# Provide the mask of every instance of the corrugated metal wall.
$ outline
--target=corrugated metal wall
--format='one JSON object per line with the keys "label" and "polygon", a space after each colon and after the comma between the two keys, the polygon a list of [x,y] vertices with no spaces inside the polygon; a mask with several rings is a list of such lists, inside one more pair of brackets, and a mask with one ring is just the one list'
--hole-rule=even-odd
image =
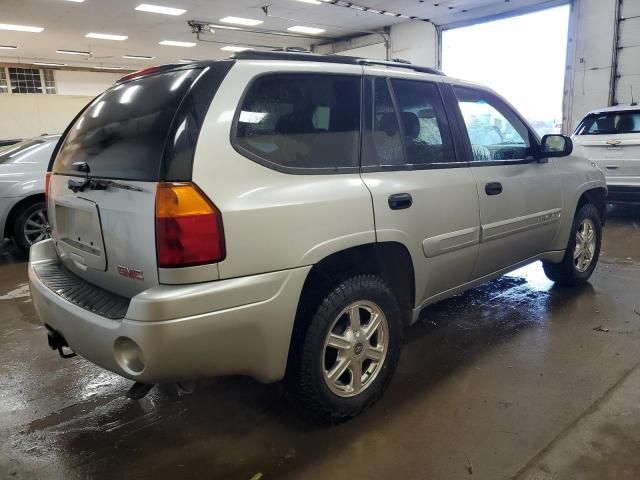
{"label": "corrugated metal wall", "polygon": [[618,32],[618,43],[616,73],[614,89],[613,103],[630,104],[632,88],[636,102],[640,100],[640,0],[620,0]]}

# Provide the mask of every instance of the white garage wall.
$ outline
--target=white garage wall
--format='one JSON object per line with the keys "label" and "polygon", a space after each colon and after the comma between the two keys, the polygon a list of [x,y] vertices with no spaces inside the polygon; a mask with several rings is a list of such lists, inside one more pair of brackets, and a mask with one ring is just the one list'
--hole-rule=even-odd
{"label": "white garage wall", "polygon": [[101,93],[126,73],[54,70],[57,91],[57,95],[23,94],[0,94],[0,116],[3,120],[0,124],[0,139],[23,138],[39,135],[43,133],[60,133],[76,115],[80,109],[96,96]]}
{"label": "white garage wall", "polygon": [[[434,24],[415,20],[395,25],[390,27],[389,40],[390,50],[389,55],[390,59],[398,58],[406,60],[418,65],[434,67],[436,63],[436,56],[437,34]],[[371,34],[344,41],[315,46],[315,53],[328,54],[333,53],[337,54],[359,56],[383,60],[387,59],[386,49],[381,35]]]}
{"label": "white garage wall", "polygon": [[411,21],[395,25],[391,27],[391,58],[397,58],[409,61],[414,64],[423,66],[432,67],[436,67],[437,37],[436,27],[431,23],[420,21]]}
{"label": "white garage wall", "polygon": [[585,114],[591,110],[609,105],[611,86],[616,5],[617,0],[574,0],[573,5],[567,61],[567,70],[564,105],[564,133],[572,132]]}
{"label": "white garage wall", "polygon": [[352,49],[336,52],[337,55],[342,55],[359,57],[386,60],[386,48],[384,43],[379,43],[375,44]]}
{"label": "white garage wall", "polygon": [[630,104],[633,90],[633,97],[635,101],[640,100],[640,0],[622,1],[620,13],[618,55],[617,62],[618,66],[617,71],[618,76],[616,85],[615,102],[622,104]]}
{"label": "white garage wall", "polygon": [[54,75],[58,95],[72,95],[95,96],[101,93],[116,81],[124,75],[124,73],[73,71],[63,70],[54,70]]}
{"label": "white garage wall", "polygon": [[1,94],[0,99],[0,139],[25,138],[39,135],[43,133],[61,133],[75,116],[93,97],[89,96],[22,94]]}

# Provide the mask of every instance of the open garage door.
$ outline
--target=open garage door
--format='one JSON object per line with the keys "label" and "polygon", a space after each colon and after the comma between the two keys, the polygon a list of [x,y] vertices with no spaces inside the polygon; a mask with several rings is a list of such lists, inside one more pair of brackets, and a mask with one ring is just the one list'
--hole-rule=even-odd
{"label": "open garage door", "polygon": [[621,1],[619,23],[615,91],[614,103],[623,104],[627,104],[631,102],[632,90],[635,101],[640,100],[640,1],[634,0]]}
{"label": "open garage door", "polygon": [[445,28],[442,33],[442,68],[445,74],[477,82],[493,88],[512,102],[527,119],[540,135],[560,132],[562,119],[563,91],[566,66],[567,36],[570,10],[568,4],[556,7],[461,27]]}

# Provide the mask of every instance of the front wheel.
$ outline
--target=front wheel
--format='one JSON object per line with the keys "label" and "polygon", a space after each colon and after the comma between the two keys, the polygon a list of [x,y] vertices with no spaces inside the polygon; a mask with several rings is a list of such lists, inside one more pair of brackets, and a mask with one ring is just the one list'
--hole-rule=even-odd
{"label": "front wheel", "polygon": [[565,255],[561,263],[555,264],[543,261],[543,267],[546,275],[549,279],[562,286],[575,286],[586,282],[594,271],[600,254],[602,231],[601,221],[596,207],[592,204],[584,204],[576,213]]}
{"label": "front wheel", "polygon": [[400,310],[393,294],[382,279],[374,275],[359,275],[341,281],[315,305],[303,309],[312,315],[301,345],[295,347],[299,354],[291,358],[285,384],[294,401],[308,413],[324,422],[336,423],[350,419],[365,410],[379,398],[389,383],[398,361],[401,349],[403,329]]}

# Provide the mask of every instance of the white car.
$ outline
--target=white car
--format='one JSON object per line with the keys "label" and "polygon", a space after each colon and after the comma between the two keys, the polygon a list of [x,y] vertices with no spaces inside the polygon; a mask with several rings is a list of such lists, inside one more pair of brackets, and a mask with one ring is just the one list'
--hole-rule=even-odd
{"label": "white car", "polygon": [[45,176],[51,155],[61,135],[44,135],[38,137],[22,141],[18,143],[0,148],[0,239],[12,238],[17,246],[24,251],[28,251],[31,244],[48,237],[48,226],[45,201]]}
{"label": "white car", "polygon": [[577,127],[573,136],[574,152],[595,162],[604,173],[608,186],[608,195],[607,200],[612,203],[640,203],[640,106],[636,105],[611,107],[593,111],[587,114]]}
{"label": "white car", "polygon": [[336,422],[353,417],[373,403],[387,386],[400,356],[404,327],[416,321],[424,307],[540,259],[548,276],[562,286],[586,283],[597,263],[605,211],[606,184],[602,173],[586,159],[571,155],[571,139],[558,135],[539,136],[508,102],[488,88],[444,76],[433,69],[407,64],[347,57],[275,52],[242,52],[233,59],[158,67],[126,76],[87,106],[67,129],[50,169],[48,206],[53,238],[32,245],[28,272],[33,303],[49,334],[50,346],[66,356],[73,351],[103,367],[138,382],[134,397],[154,383],[242,373],[268,383],[283,380],[297,405],[323,419]]}

